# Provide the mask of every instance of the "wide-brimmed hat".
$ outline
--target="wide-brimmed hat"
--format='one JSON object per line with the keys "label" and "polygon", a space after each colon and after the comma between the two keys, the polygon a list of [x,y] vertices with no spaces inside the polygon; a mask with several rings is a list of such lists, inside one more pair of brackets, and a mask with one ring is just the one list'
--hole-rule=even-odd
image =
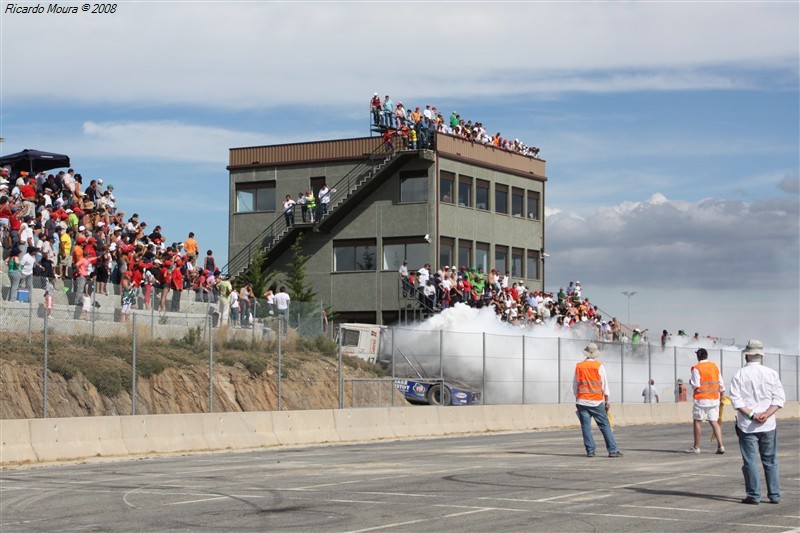
{"label": "wide-brimmed hat", "polygon": [[748,341],[745,349],[743,351],[744,355],[759,355],[764,356],[764,352],[763,341],[752,339]]}
{"label": "wide-brimmed hat", "polygon": [[590,343],[584,348],[583,352],[586,357],[594,359],[598,355],[599,351],[598,346],[594,343]]}

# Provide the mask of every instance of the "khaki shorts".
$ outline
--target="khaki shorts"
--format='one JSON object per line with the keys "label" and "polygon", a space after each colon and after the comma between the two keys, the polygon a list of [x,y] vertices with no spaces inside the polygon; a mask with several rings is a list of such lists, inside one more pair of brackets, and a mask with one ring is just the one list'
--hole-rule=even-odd
{"label": "khaki shorts", "polygon": [[699,420],[703,421],[706,420],[713,421],[717,421],[719,417],[719,405],[708,407],[703,407],[699,406],[695,403],[693,406],[693,420]]}

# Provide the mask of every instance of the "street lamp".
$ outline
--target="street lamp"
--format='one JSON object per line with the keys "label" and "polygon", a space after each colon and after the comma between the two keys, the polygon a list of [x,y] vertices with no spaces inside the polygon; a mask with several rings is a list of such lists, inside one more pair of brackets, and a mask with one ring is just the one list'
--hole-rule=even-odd
{"label": "street lamp", "polygon": [[634,291],[622,291],[622,294],[626,296],[628,300],[627,303],[628,310],[627,311],[627,324],[630,328],[630,299],[638,292]]}

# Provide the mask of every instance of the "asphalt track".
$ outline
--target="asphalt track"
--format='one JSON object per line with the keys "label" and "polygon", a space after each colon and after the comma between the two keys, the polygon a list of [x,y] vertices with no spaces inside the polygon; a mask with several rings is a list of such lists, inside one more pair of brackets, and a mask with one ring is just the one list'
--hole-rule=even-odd
{"label": "asphalt track", "polygon": [[[740,504],[744,492],[739,451],[731,423],[725,426],[728,453],[716,456],[710,444],[697,456],[681,452],[690,443],[691,425],[631,426],[615,430],[624,458],[585,457],[578,429],[349,445],[322,446],[120,460],[10,469],[0,472],[0,532],[25,531],[286,531],[290,532],[443,531],[485,532],[530,531],[787,531],[800,529],[800,422],[779,421],[782,503],[753,506]],[[704,441],[710,436],[706,425]]]}

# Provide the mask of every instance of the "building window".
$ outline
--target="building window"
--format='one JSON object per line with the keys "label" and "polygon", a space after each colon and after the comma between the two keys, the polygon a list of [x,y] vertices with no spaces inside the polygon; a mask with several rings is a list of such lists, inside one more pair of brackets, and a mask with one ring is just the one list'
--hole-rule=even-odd
{"label": "building window", "polygon": [[236,213],[244,213],[270,211],[275,211],[276,207],[275,186],[275,181],[268,182],[248,183],[237,184],[236,189]]}
{"label": "building window", "polygon": [[486,181],[478,179],[476,182],[476,205],[477,209],[485,210],[489,210],[489,190],[490,184]]}
{"label": "building window", "polygon": [[472,241],[463,240],[459,240],[458,251],[458,261],[459,265],[468,267],[469,268],[473,266],[472,259]]}
{"label": "building window", "polygon": [[444,266],[449,266],[454,265],[454,253],[455,239],[446,237],[440,237],[439,265]]}
{"label": "building window", "polygon": [[383,239],[383,270],[398,270],[404,260],[408,260],[408,267],[410,271],[420,268],[429,261],[428,256],[429,244],[421,237],[417,239]]}
{"label": "building window", "polygon": [[428,177],[426,171],[415,171],[411,172],[400,172],[400,203],[411,203],[426,202],[428,194]]}
{"label": "building window", "polygon": [[476,253],[475,268],[483,268],[484,272],[490,272],[489,263],[489,252],[490,246],[488,243],[484,243],[478,242],[476,245]]}
{"label": "building window", "polygon": [[458,202],[459,206],[472,207],[472,178],[468,176],[459,176]]}
{"label": "building window", "polygon": [[527,195],[528,197],[528,219],[535,220],[540,220],[540,193],[533,191],[528,191]]}
{"label": "building window", "polygon": [[495,184],[495,212],[499,214],[508,214],[508,186],[500,184]]}
{"label": "building window", "polygon": [[524,217],[524,209],[523,204],[524,196],[524,192],[522,189],[512,188],[512,201],[511,206],[512,212],[512,216],[517,217]]}
{"label": "building window", "polygon": [[508,248],[504,246],[495,246],[495,267],[498,273],[505,274],[508,270]]}
{"label": "building window", "polygon": [[440,175],[440,200],[444,203],[454,203],[455,174],[441,170]]}
{"label": "building window", "polygon": [[524,251],[521,249],[513,248],[511,256],[511,276],[515,278],[519,278],[524,276],[523,269]]}
{"label": "building window", "polygon": [[347,241],[334,241],[333,245],[334,253],[334,272],[360,271],[372,271],[376,270],[376,245],[375,240],[349,240]]}
{"label": "building window", "polygon": [[527,258],[527,277],[530,279],[540,279],[540,271],[539,267],[540,263],[540,251],[528,251]]}

